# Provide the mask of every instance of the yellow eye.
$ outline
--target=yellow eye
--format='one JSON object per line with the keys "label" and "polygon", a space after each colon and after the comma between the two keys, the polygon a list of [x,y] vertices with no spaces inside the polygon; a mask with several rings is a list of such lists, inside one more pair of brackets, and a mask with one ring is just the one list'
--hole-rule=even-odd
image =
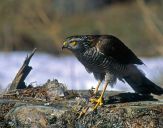
{"label": "yellow eye", "polygon": [[68,44],[66,41],[63,43],[64,46]]}
{"label": "yellow eye", "polygon": [[78,42],[74,41],[70,43],[74,46],[78,45],[77,44],[77,43]]}

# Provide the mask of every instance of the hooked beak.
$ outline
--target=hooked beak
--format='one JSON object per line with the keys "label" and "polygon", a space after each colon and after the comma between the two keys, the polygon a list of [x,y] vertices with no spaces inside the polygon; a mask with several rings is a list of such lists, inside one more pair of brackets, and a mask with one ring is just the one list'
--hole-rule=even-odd
{"label": "hooked beak", "polygon": [[66,41],[63,43],[62,50],[66,48],[68,48],[68,43]]}

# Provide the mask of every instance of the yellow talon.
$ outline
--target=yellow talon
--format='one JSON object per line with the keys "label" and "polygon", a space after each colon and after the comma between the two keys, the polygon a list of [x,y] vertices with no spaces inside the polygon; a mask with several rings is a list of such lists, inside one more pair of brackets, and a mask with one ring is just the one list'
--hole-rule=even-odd
{"label": "yellow talon", "polygon": [[101,96],[99,99],[95,99],[95,98],[90,99],[91,104],[92,103],[96,103],[96,104],[93,108],[93,110],[97,109],[98,106],[102,106],[103,104],[103,98]]}
{"label": "yellow talon", "polygon": [[97,103],[97,100],[99,100],[95,98],[91,98],[90,101],[92,103]]}
{"label": "yellow talon", "polygon": [[[96,105],[93,107],[93,111],[97,109],[98,106],[102,106],[103,104],[103,99],[104,93],[106,89],[109,82],[107,80],[104,87],[104,88],[99,98],[98,99],[94,98],[90,98],[90,102]],[[81,116],[86,115],[84,114],[88,111],[89,107],[88,105],[86,108],[82,109],[82,110],[79,115],[78,120]],[[101,81],[99,81],[95,91],[94,93],[97,95],[99,85],[101,84]]]}

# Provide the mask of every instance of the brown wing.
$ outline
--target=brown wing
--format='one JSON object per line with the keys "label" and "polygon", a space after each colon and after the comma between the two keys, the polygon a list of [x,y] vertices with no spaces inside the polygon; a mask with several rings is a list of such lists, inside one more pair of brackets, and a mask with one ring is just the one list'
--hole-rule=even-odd
{"label": "brown wing", "polygon": [[117,38],[111,35],[105,35],[107,36],[103,36],[99,37],[98,44],[97,42],[96,46],[99,50],[99,51],[103,53],[107,56],[114,58],[118,63],[125,64],[140,64],[140,65],[144,63],[138,58],[137,57],[128,47],[124,45],[122,41],[121,41]]}

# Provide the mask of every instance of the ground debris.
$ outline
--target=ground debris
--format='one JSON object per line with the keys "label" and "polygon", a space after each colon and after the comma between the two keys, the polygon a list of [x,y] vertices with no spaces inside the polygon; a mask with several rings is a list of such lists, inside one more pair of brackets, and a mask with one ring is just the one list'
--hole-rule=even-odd
{"label": "ground debris", "polygon": [[9,91],[3,94],[0,98],[3,99],[11,99],[15,100],[30,101],[51,101],[60,100],[66,98],[74,98],[72,97],[77,96],[77,93],[73,93],[73,91],[68,91],[65,85],[61,83],[60,83],[56,80],[49,80],[42,86],[32,87],[28,88],[28,87],[24,89],[19,89],[11,91]]}
{"label": "ground debris", "polygon": [[6,123],[5,118],[4,118],[7,113],[12,109],[15,104],[16,103],[11,103],[7,102],[7,103],[4,102],[0,104],[0,127],[5,125]]}
{"label": "ground debris", "polygon": [[[142,95],[134,93],[114,92],[106,92],[104,98],[105,98],[105,102],[103,106],[98,108],[96,111],[92,111],[93,105],[89,102],[89,98],[92,96],[89,90],[68,90],[65,84],[60,83],[55,79],[53,80],[49,80],[41,86],[35,87],[31,86],[24,89],[19,89],[8,92],[3,94],[0,98],[0,127],[28,127],[56,128],[54,127],[63,128],[106,128],[132,128],[143,127],[152,128],[159,127],[163,126],[163,102],[156,99],[149,95]],[[88,108],[87,113],[79,118],[78,118],[80,113],[83,108]]]}

